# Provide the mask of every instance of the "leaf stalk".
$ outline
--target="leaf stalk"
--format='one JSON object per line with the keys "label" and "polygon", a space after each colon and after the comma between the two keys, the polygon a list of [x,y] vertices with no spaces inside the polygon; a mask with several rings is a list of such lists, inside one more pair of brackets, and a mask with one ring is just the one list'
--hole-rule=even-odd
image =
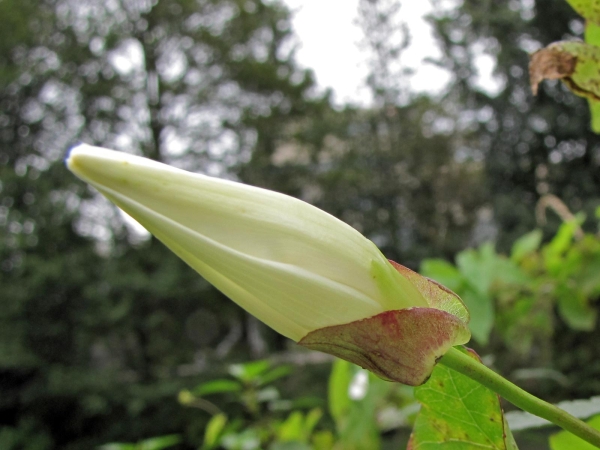
{"label": "leaf stalk", "polygon": [[472,379],[493,391],[514,405],[523,410],[547,420],[593,445],[600,449],[600,432],[563,410],[538,398],[510,382],[481,363],[460,352],[457,348],[452,348],[440,359],[439,363],[460,373]]}

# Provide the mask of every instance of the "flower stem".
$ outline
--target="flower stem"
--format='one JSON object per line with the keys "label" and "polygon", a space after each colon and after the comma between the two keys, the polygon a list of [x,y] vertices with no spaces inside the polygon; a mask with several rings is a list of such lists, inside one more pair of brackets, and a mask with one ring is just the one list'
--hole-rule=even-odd
{"label": "flower stem", "polygon": [[525,411],[545,419],[551,422],[595,446],[600,448],[600,432],[561,409],[536,397],[515,385],[474,359],[452,347],[439,362],[444,365],[465,375],[492,390],[511,403]]}

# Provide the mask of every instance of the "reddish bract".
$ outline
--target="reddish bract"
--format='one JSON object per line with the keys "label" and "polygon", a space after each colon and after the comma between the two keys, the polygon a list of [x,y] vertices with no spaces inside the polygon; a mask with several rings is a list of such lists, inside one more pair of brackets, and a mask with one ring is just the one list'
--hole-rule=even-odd
{"label": "reddish bract", "polygon": [[428,379],[438,359],[445,354],[448,349],[453,346],[457,336],[462,333],[465,324],[454,315],[438,309],[414,307],[400,310],[387,311],[369,318],[342,325],[332,326],[313,331],[302,339],[299,344],[311,349],[329,353],[356,364],[387,380],[395,381],[414,386],[422,384]]}

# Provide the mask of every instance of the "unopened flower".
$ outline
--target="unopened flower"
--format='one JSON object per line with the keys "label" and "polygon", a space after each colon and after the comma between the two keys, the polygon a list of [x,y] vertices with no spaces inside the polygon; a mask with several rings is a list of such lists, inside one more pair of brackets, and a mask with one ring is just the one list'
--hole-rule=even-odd
{"label": "unopened flower", "polygon": [[[67,160],[68,169],[87,182],[135,219],[207,280],[246,310],[283,335],[314,348],[320,344],[312,345],[309,337],[321,336],[321,330],[331,330],[377,316],[391,318],[382,313],[404,311],[403,317],[412,317],[411,311],[431,310],[453,323],[444,338],[436,340],[435,346],[439,349],[466,342],[470,337],[466,326],[468,315],[460,300],[419,275],[400,266],[396,267],[385,258],[373,243],[351,227],[321,210],[297,199],[275,192],[234,182],[183,171],[148,159],[84,144],[72,149]],[[360,363],[337,350],[325,348],[329,352]],[[341,343],[342,351],[362,352]],[[439,356],[430,354],[429,360]]]}

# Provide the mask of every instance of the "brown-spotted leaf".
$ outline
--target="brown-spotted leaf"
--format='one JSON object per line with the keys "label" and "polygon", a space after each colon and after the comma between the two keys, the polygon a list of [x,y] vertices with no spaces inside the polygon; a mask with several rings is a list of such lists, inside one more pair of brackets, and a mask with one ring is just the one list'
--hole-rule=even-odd
{"label": "brown-spotted leaf", "polygon": [[446,287],[429,278],[423,276],[406,267],[399,264],[391,260],[388,261],[395,267],[397,271],[410,281],[427,301],[430,307],[442,310],[456,316],[466,324],[468,324],[470,319],[469,311],[459,296]]}
{"label": "brown-spotted leaf", "polygon": [[337,356],[360,366],[387,380],[400,382],[409,385],[418,386],[428,379],[438,359],[445,354],[450,347],[464,343],[464,336],[469,334],[466,323],[454,315],[439,309],[414,307],[400,310],[387,311],[371,317],[346,324],[327,327],[312,331],[299,341],[300,345]]}
{"label": "brown-spotted leaf", "polygon": [[[517,450],[517,446],[505,420],[498,395],[471,379],[443,365],[438,365],[427,383],[415,389],[415,396],[422,406],[416,420],[407,450],[474,450],[478,449],[497,450]],[[464,348],[459,350],[466,353],[474,359],[479,359],[475,353]]]}
{"label": "brown-spotted leaf", "polygon": [[594,100],[600,100],[600,48],[580,41],[561,41],[552,44],[530,55],[530,63],[529,68],[531,85],[533,93],[537,94],[538,84],[545,79],[560,79],[577,95]]}

